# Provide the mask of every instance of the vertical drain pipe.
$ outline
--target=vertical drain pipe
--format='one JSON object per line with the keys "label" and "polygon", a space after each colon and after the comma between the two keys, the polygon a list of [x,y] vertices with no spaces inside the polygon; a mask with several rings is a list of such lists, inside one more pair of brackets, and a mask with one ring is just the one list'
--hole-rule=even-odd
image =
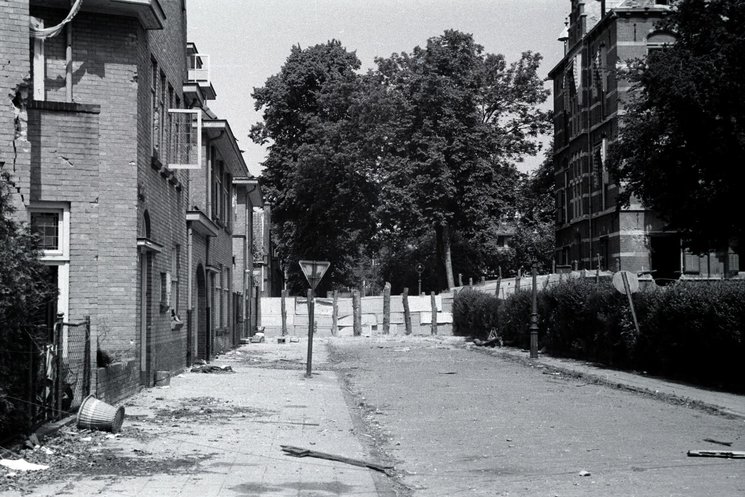
{"label": "vertical drain pipe", "polygon": [[66,102],[73,102],[72,87],[72,42],[73,38],[72,33],[72,22],[70,22],[65,26],[66,38],[66,69],[65,76],[66,98]]}

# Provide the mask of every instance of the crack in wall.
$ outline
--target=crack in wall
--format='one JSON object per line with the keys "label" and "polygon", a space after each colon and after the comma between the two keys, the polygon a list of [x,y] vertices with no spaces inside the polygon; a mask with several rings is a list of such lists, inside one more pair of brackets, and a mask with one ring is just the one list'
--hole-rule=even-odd
{"label": "crack in wall", "polygon": [[[14,176],[17,172],[19,154],[22,149],[25,153],[29,151],[28,130],[28,119],[27,104],[29,99],[30,83],[30,76],[26,75],[20,83],[8,94],[14,111],[14,131],[12,143],[13,152],[12,161],[12,172]],[[21,187],[17,185],[14,178],[10,180],[11,184],[16,190],[20,196],[23,203],[25,203],[24,195],[21,192]]]}

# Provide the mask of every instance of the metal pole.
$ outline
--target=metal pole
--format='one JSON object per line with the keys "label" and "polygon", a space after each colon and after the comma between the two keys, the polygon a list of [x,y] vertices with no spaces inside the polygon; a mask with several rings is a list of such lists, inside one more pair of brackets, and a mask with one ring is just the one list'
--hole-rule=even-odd
{"label": "metal pole", "polygon": [[314,334],[314,303],[313,301],[314,293],[312,288],[310,288],[307,293],[308,297],[309,317],[308,344],[307,353],[306,374],[306,378],[311,378],[312,362],[313,332]]}
{"label": "metal pole", "polygon": [[538,324],[537,301],[537,270],[536,263],[532,263],[532,309],[530,327],[530,358],[534,359],[538,357]]}
{"label": "metal pole", "polygon": [[418,278],[418,294],[416,295],[420,295],[422,294],[421,281],[421,273]]}

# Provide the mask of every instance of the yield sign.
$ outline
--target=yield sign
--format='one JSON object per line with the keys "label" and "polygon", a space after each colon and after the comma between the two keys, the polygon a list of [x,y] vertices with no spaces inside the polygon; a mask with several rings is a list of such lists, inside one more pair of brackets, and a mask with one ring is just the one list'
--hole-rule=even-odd
{"label": "yield sign", "polygon": [[331,263],[327,261],[303,260],[298,261],[298,262],[302,270],[312,289],[315,289],[323,277]]}

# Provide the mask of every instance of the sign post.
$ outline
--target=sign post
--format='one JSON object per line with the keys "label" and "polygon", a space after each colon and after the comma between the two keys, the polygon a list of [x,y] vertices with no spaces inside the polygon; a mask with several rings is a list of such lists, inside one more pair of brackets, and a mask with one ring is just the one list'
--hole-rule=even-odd
{"label": "sign post", "polygon": [[314,327],[314,291],[326,272],[330,265],[329,261],[300,260],[298,263],[310,286],[308,293],[309,323],[307,356],[306,369],[306,377],[310,379],[312,368],[312,350]]}
{"label": "sign post", "polygon": [[617,291],[627,296],[630,310],[637,335],[641,334],[640,332],[634,305],[633,303],[632,294],[637,292],[639,289],[639,282],[636,274],[628,271],[618,271],[613,275],[612,283]]}
{"label": "sign post", "polygon": [[418,274],[418,294],[416,295],[420,295],[422,294],[421,281],[421,276],[424,270],[424,267],[422,263],[417,263],[415,267],[416,270]]}

